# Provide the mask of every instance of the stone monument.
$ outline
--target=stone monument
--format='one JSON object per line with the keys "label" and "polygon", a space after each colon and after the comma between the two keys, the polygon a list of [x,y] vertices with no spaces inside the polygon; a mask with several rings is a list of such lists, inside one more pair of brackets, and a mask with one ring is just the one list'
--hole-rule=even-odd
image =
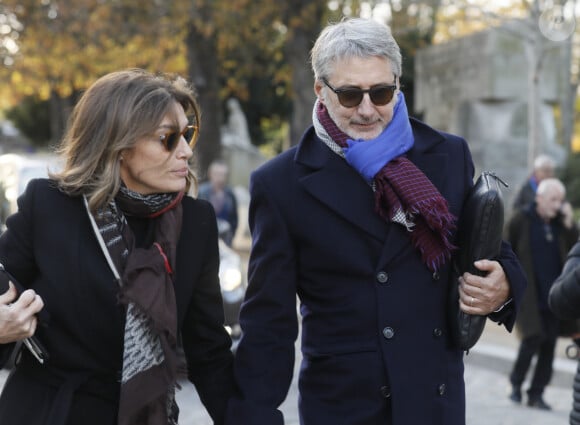
{"label": "stone monument", "polygon": [[239,225],[233,243],[236,248],[245,250],[249,249],[251,239],[248,224],[249,189],[249,178],[252,171],[267,160],[264,155],[252,144],[246,117],[238,100],[234,98],[229,98],[226,103],[228,113],[226,122],[221,129],[222,156],[229,166],[229,183],[233,190],[238,202],[238,211]]}
{"label": "stone monument", "polygon": [[247,188],[249,184],[249,175],[254,169],[265,161],[264,157],[258,149],[252,144],[248,128],[247,120],[238,100],[234,98],[227,99],[228,116],[226,122],[221,129],[222,154],[230,169],[230,184],[234,186],[238,185]]}
{"label": "stone monument", "polygon": [[[460,135],[468,141],[476,168],[476,176],[483,170],[493,171],[511,186],[504,191],[506,206],[510,210],[513,197],[528,175],[528,81],[530,67],[526,60],[524,40],[505,28],[500,27],[481,32],[443,44],[431,46],[418,51],[415,60],[415,112],[421,114],[424,121],[438,129]],[[562,43],[550,42],[544,54],[539,82],[539,153],[550,154],[560,165],[565,159],[566,151],[557,141],[557,135],[554,105],[559,104],[562,91],[567,84],[560,69],[563,65],[564,47]]]}

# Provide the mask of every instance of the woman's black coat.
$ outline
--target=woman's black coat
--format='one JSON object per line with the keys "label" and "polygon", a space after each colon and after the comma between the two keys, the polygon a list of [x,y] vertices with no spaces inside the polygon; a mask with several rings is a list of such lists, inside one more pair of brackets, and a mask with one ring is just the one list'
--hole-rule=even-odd
{"label": "woman's black coat", "polygon": [[[19,365],[8,379],[0,398],[0,425],[25,425],[46,424],[45,418],[56,414],[50,425],[116,425],[120,371],[122,367],[123,342],[125,313],[117,298],[119,289],[93,232],[82,198],[65,196],[49,179],[32,180],[18,202],[20,210],[7,220],[7,229],[0,238],[0,261],[25,287],[34,289],[43,299],[48,320],[39,327],[36,334],[50,352],[50,360],[42,367],[25,350]],[[220,424],[232,383],[230,340],[223,327],[224,317],[218,276],[219,258],[216,220],[211,204],[185,196],[183,200],[183,225],[177,249],[177,261],[174,278],[179,328],[188,365],[188,377],[195,386],[203,402],[216,423]],[[0,345],[0,355],[10,349],[12,345]],[[73,397],[68,409],[67,395]]]}

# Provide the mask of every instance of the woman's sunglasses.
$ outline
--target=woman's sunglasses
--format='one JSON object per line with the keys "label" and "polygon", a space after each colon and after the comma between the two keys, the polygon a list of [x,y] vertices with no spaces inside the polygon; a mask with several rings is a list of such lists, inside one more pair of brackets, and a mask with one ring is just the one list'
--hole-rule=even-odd
{"label": "woman's sunglasses", "polygon": [[383,106],[391,102],[392,99],[397,88],[396,83],[396,76],[395,79],[395,84],[391,85],[378,85],[365,90],[358,88],[335,88],[330,85],[326,78],[322,78],[322,80],[326,86],[332,90],[337,96],[340,104],[345,107],[350,108],[358,106],[362,101],[365,93],[368,93],[372,103],[378,106]]}
{"label": "woman's sunglasses", "polygon": [[195,146],[198,139],[198,126],[194,125],[189,125],[179,132],[175,131],[171,131],[164,134],[159,137],[160,142],[164,145],[165,149],[170,152],[173,151],[176,146],[179,142],[182,136],[186,141],[192,150]]}

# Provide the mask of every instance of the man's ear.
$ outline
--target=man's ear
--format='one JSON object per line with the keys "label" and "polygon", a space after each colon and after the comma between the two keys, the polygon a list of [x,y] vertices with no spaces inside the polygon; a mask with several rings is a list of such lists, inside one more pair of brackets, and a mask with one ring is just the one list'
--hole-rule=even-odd
{"label": "man's ear", "polygon": [[314,92],[318,99],[322,102],[323,98],[322,93],[324,86],[321,80],[317,79],[314,82]]}

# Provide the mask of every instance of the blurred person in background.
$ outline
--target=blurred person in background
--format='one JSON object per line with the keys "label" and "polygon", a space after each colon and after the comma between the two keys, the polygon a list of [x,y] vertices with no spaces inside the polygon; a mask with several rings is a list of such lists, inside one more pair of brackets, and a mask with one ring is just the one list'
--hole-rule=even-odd
{"label": "blurred person in background", "polygon": [[532,172],[524,184],[519,189],[514,200],[513,207],[514,213],[518,210],[525,208],[535,201],[535,195],[539,184],[543,179],[555,177],[555,171],[556,163],[549,155],[540,155],[534,159]]}
{"label": "blurred person in background", "polygon": [[210,202],[213,206],[220,226],[228,226],[220,229],[220,234],[228,246],[231,246],[238,226],[238,221],[237,200],[235,195],[232,190],[228,185],[229,169],[227,164],[222,160],[216,160],[209,165],[208,170],[208,180],[200,185],[198,195],[199,199],[204,199]]}
{"label": "blurred person in background", "polygon": [[509,396],[512,401],[518,404],[522,402],[522,387],[533,358],[537,358],[532,378],[527,393],[527,405],[548,411],[552,407],[543,399],[543,394],[552,377],[554,355],[556,343],[559,333],[560,322],[550,310],[548,304],[548,294],[553,283],[561,272],[567,253],[578,238],[578,230],[574,222],[571,205],[564,201],[566,191],[561,181],[553,177],[541,180],[535,195],[535,201],[516,213],[510,220],[507,227],[507,237],[519,259],[529,281],[516,322],[516,330],[521,340],[516,359],[509,377],[512,388]]}
{"label": "blurred person in background", "polygon": [[[215,424],[222,424],[227,400],[233,386],[231,340],[223,326],[224,319],[218,274],[219,260],[216,218],[211,204],[186,195],[196,182],[189,163],[198,132],[199,112],[193,89],[183,78],[131,69],[105,75],[87,89],[74,109],[60,149],[64,165],[61,171],[51,174],[49,179],[33,179],[19,199],[19,210],[7,219],[7,230],[0,236],[0,261],[24,288],[33,289],[43,299],[47,322],[39,324],[35,336],[45,345],[50,358],[42,365],[25,349],[0,394],[0,424],[5,425],[177,425],[179,410],[174,399],[179,379],[188,378],[194,385]],[[11,344],[1,344],[0,351],[11,350]]]}

